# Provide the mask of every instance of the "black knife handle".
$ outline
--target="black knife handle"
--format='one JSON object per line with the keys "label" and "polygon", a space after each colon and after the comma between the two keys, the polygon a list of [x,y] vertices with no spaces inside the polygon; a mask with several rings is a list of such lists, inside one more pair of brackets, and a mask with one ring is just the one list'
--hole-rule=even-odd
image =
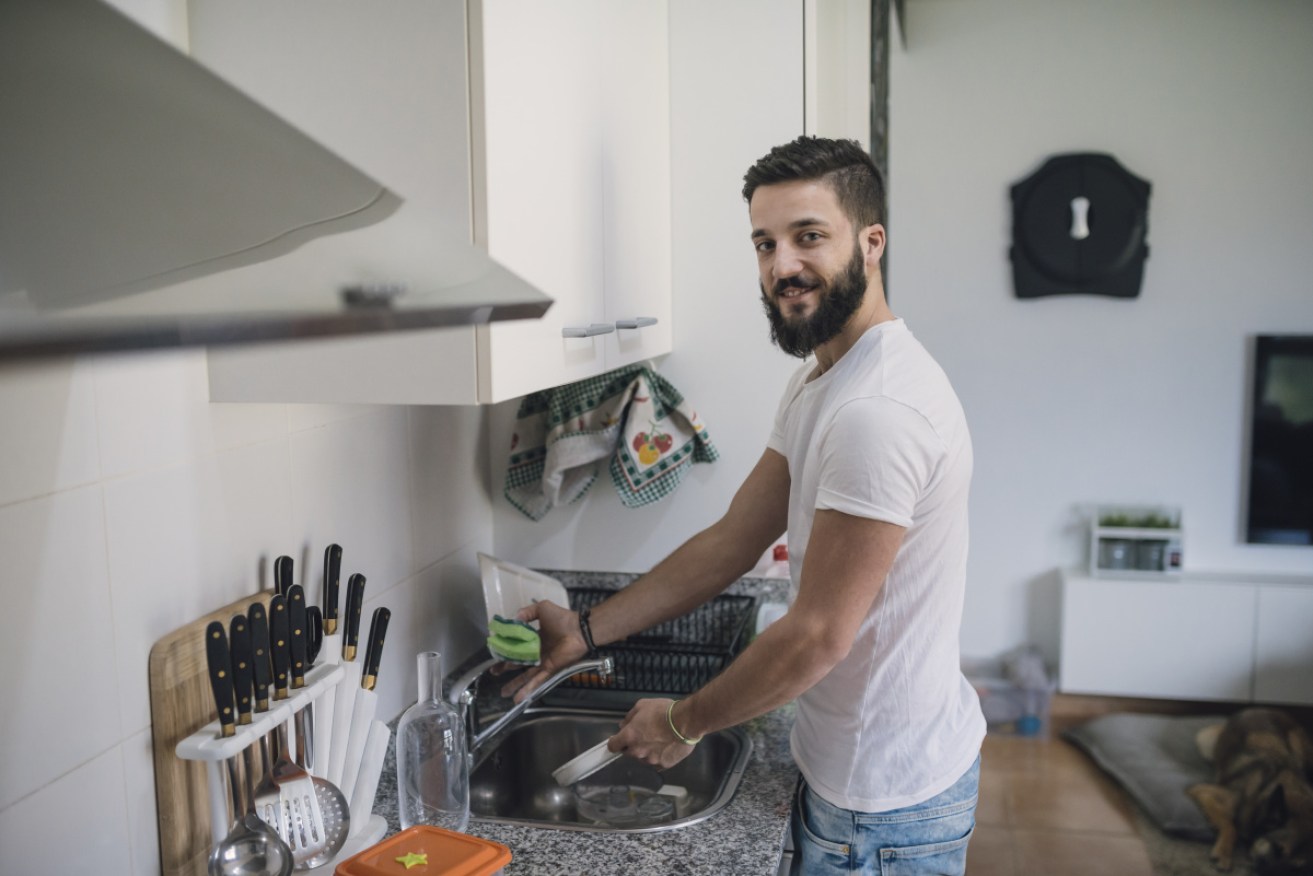
{"label": "black knife handle", "polygon": [[272,679],[269,643],[270,639],[267,613],[263,604],[258,601],[250,606],[248,613],[249,634],[251,642],[254,691],[256,710],[262,712],[268,710],[269,690]]}
{"label": "black knife handle", "polygon": [[300,689],[304,687],[307,664],[307,644],[308,640],[306,604],[303,589],[300,584],[294,584],[289,589],[286,599],[290,631],[289,637],[291,658],[292,689]]}
{"label": "black knife handle", "polygon": [[289,647],[290,633],[290,621],[286,601],[280,594],[272,597],[269,609],[270,627],[270,649],[273,667],[273,683],[276,700],[287,699],[290,682],[290,666],[291,660]]}
{"label": "black knife handle", "polygon": [[363,597],[366,581],[365,576],[358,572],[350,576],[348,583],[344,619],[343,655],[345,660],[350,661],[355,659],[359,637]]}
{"label": "black knife handle", "polygon": [[230,651],[232,678],[237,715],[237,724],[244,725],[251,723],[252,701],[253,659],[248,621],[244,614],[239,614],[232,617],[229,630]]}
{"label": "black knife handle", "polygon": [[211,686],[221,727],[221,736],[227,737],[235,734],[235,718],[233,706],[233,691],[228,644],[223,622],[214,621],[207,626],[205,635],[207,664]]}
{"label": "black knife handle", "polygon": [[288,590],[293,582],[293,559],[289,556],[283,555],[276,558],[274,562],[274,573],[275,593],[286,598]]}
{"label": "black knife handle", "polygon": [[321,611],[319,606],[312,605],[307,608],[307,670],[314,665],[322,647],[324,635],[324,623]]}
{"label": "black knife handle", "polygon": [[391,613],[385,606],[375,609],[372,617],[362,672],[362,687],[368,690],[374,689],[379,668],[384,641]]}
{"label": "black knife handle", "polygon": [[331,544],[325,551],[324,591],[323,596],[323,629],[325,634],[330,635],[337,633],[340,578],[343,550],[340,545]]}

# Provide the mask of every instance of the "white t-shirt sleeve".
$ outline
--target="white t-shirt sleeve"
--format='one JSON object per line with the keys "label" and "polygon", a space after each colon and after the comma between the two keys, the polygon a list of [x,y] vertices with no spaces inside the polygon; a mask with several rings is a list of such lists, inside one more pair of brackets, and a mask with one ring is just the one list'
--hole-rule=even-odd
{"label": "white t-shirt sleeve", "polygon": [[903,527],[911,527],[918,499],[925,493],[937,466],[945,454],[945,445],[923,415],[903,403],[884,397],[865,397],[848,402],[837,411],[821,440],[820,457],[820,479],[816,502],[816,509],[830,509],[856,516],[889,522]]}

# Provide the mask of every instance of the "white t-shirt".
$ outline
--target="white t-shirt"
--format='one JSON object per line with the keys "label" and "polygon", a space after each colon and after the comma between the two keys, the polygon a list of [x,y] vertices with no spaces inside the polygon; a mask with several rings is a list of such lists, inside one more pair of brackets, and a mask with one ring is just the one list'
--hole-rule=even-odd
{"label": "white t-shirt", "polygon": [[833,805],[862,812],[886,811],[924,802],[950,787],[974,763],[984,737],[985,723],[976,693],[961,672],[959,646],[968,540],[967,504],[973,453],[964,414],[945,374],[899,318],[873,327],[827,372],[807,382],[815,363],[809,362],[795,374],[784,394],[768,446],[787,457],[791,481],[788,528],[792,596],[796,596],[816,508],[828,509],[905,526],[904,540],[877,598],[862,623],[849,655],[800,698],[791,740],[792,754],[811,789]]}

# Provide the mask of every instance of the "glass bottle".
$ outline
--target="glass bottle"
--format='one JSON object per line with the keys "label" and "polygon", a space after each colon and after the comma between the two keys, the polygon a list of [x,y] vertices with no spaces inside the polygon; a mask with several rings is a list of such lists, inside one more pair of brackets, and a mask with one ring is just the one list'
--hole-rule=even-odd
{"label": "glass bottle", "polygon": [[404,829],[420,823],[456,831],[465,831],[469,817],[469,787],[465,729],[459,710],[442,699],[442,658],[438,652],[421,652],[418,656],[418,701],[404,712],[398,725],[396,741],[396,760],[400,825]]}

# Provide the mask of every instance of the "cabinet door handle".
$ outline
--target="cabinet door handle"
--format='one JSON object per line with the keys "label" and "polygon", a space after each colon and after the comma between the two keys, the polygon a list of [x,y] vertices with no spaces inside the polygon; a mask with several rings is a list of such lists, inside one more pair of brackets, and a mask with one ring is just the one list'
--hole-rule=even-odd
{"label": "cabinet door handle", "polygon": [[627,319],[617,320],[615,324],[617,329],[636,329],[657,324],[659,319],[651,317],[636,317],[631,319]]}
{"label": "cabinet door handle", "polygon": [[573,338],[590,337],[613,332],[617,326],[610,323],[593,323],[586,326],[567,326],[562,329],[562,336],[568,338]]}

